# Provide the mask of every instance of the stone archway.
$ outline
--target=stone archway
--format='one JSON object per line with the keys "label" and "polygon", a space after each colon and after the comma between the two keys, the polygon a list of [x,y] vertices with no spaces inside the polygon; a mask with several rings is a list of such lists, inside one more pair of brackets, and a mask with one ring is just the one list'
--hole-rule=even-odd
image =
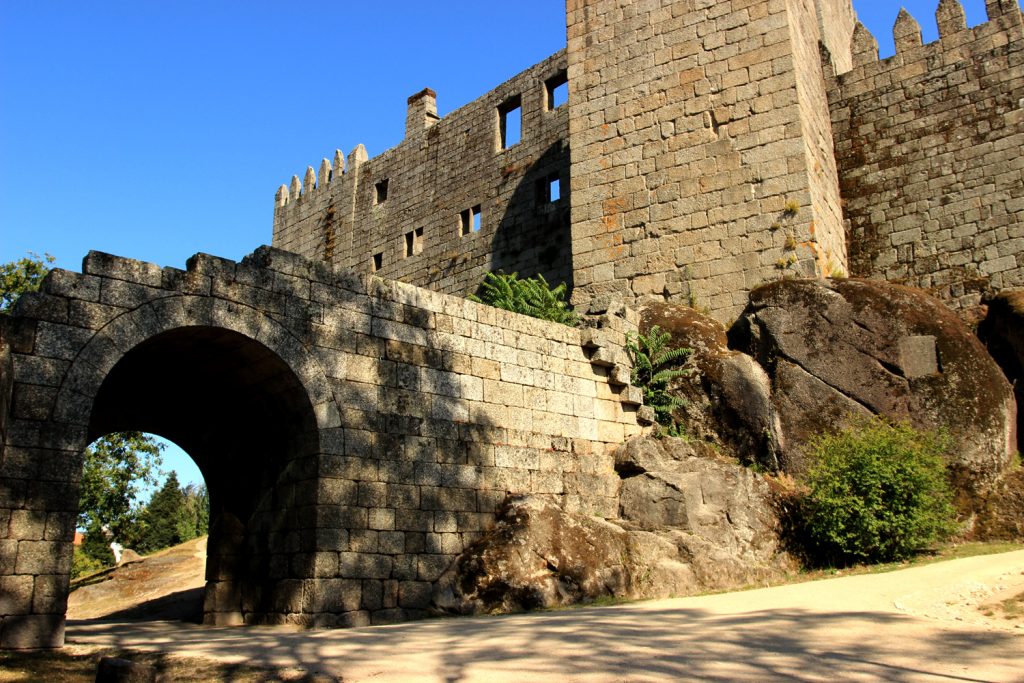
{"label": "stone archway", "polygon": [[338,409],[319,365],[290,331],[255,309],[194,296],[168,296],[141,305],[109,321],[66,353],[74,359],[66,365],[48,364],[49,382],[55,389],[32,449],[18,449],[38,472],[39,463],[48,463],[50,484],[33,484],[24,491],[3,491],[4,496],[21,495],[14,566],[11,591],[25,595],[12,606],[24,616],[6,616],[3,631],[5,648],[61,645],[77,505],[77,483],[86,444],[112,431],[138,430],[162,435],[182,445],[198,463],[210,490],[212,514],[204,614],[207,623],[226,624],[263,621],[301,599],[302,581],[309,573],[301,557],[312,552],[314,541],[301,511],[315,508],[321,428],[339,426]]}
{"label": "stone archway", "polygon": [[[215,327],[184,327],[157,334],[124,354],[107,375],[95,397],[88,431],[90,440],[113,431],[147,431],[171,439],[192,456],[207,482],[211,503],[211,532],[208,550],[205,620],[209,623],[234,623],[242,620],[242,593],[255,596],[270,582],[271,534],[287,533],[290,528],[286,503],[294,496],[284,478],[285,471],[316,471],[307,464],[317,451],[316,423],[307,394],[287,364],[262,344],[236,332]],[[266,611],[256,601],[245,612]]]}
{"label": "stone archway", "polygon": [[613,509],[615,484],[609,447],[637,431],[636,398],[607,368],[621,351],[624,319],[594,337],[553,323],[511,317],[485,306],[408,286],[337,271],[264,246],[239,263],[197,254],[183,271],[91,252],[81,272],[53,271],[38,294],[24,296],[13,316],[0,320],[0,648],[55,647],[62,644],[82,453],[93,438],[109,431],[135,429],[164,435],[188,449],[203,468],[220,521],[213,530],[214,559],[208,564],[207,621],[214,623],[284,623],[331,626],[394,622],[426,616],[436,581],[461,552],[485,532],[498,506],[511,494],[534,492],[562,498],[566,506],[593,511]]}

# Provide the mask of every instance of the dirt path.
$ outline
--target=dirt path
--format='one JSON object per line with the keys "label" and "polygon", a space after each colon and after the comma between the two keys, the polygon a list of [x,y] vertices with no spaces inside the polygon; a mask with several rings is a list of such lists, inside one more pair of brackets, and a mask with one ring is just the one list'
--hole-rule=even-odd
{"label": "dirt path", "polygon": [[131,624],[70,623],[68,642],[164,651],[185,655],[302,668],[342,677],[344,681],[652,681],[656,680],[947,681],[1024,681],[1024,620],[986,617],[981,606],[1024,592],[1024,551],[943,562],[884,574],[854,576],[736,593],[506,617],[436,620],[402,625],[348,630],[297,632],[273,628],[217,629],[165,623]]}

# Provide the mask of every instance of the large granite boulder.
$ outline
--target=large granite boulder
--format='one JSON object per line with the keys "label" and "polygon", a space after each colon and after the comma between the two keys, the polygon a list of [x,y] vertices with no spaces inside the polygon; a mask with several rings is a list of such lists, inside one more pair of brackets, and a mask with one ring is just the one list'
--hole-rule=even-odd
{"label": "large granite boulder", "polygon": [[979,512],[973,536],[980,540],[993,540],[1024,541],[1024,468],[1018,467],[1005,475],[987,494]]}
{"label": "large granite boulder", "polygon": [[779,550],[771,496],[761,476],[711,452],[676,439],[655,440],[648,438],[629,441],[616,455],[617,468],[623,478],[619,519],[607,520],[564,512],[555,500],[537,496],[517,497],[505,502],[494,528],[457,558],[438,583],[432,602],[441,612],[467,614],[510,612],[587,602],[600,597],[657,598],[739,586],[776,579],[793,566],[789,557]]}
{"label": "large granite boulder", "polygon": [[1024,410],[1019,409],[1024,403],[1024,289],[1003,290],[987,301],[987,314],[978,327],[978,336],[996,362],[1013,385],[1018,406],[1017,432],[1018,442],[1018,450],[1024,451]]}
{"label": "large granite boulder", "polygon": [[1011,386],[973,333],[944,305],[921,291],[884,282],[857,280],[782,280],[753,289],[747,309],[729,332],[730,345],[756,358],[772,379],[772,401],[780,420],[779,456],[783,469],[797,474],[805,469],[806,444],[818,433],[842,427],[852,415],[877,414],[908,421],[917,428],[947,428],[955,441],[949,460],[963,501],[971,500],[995,483],[1006,468],[1015,449],[1015,403]]}
{"label": "large granite boulder", "polygon": [[736,459],[722,454],[716,446],[697,441],[641,438],[630,440],[615,452],[616,469],[622,479],[619,496],[619,523],[626,528],[653,532],[675,544],[678,559],[688,565],[693,573],[694,587],[689,592],[738,586],[770,578],[786,565],[787,559],[780,553],[778,533],[779,524],[771,491],[764,477],[737,463]]}
{"label": "large granite boulder", "polygon": [[660,301],[644,303],[641,309],[640,331],[646,335],[655,325],[672,335],[672,347],[684,347],[693,350],[686,366],[693,372],[674,381],[672,389],[687,401],[678,411],[689,435],[735,453],[744,462],[757,463],[771,470],[778,469],[778,441],[780,430],[779,420],[771,399],[771,382],[766,372],[748,355],[729,349],[726,329],[721,323],[688,306]]}

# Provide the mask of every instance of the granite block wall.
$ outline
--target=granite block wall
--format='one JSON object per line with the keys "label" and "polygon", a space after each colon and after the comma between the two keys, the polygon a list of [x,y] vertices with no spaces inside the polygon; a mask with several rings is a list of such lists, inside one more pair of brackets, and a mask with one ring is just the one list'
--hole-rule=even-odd
{"label": "granite block wall", "polygon": [[1024,40],[1020,10],[1016,1],[988,1],[989,22],[972,28],[966,26],[963,9],[956,0],[942,0],[937,11],[940,40],[922,46],[920,27],[912,16],[902,12],[895,28],[897,55],[880,61],[875,39],[861,25],[855,34],[852,51],[855,67],[837,77],[830,75],[829,99],[848,230],[851,274],[879,278],[925,288],[958,309],[977,305],[985,292],[1024,286],[1024,112]]}
{"label": "granite block wall", "polygon": [[817,275],[846,265],[822,79],[816,74],[819,28],[815,8],[810,2],[778,0],[674,1],[571,0],[566,4],[569,67],[574,299],[582,303],[594,296],[613,295],[632,300],[645,297],[688,299],[726,322],[738,315],[752,286],[787,274]]}
{"label": "granite block wall", "polygon": [[439,574],[492,523],[495,508],[510,494],[541,494],[572,510],[613,517],[618,483],[610,452],[619,443],[638,432],[639,390],[630,386],[623,348],[626,332],[637,328],[634,313],[605,317],[599,329],[583,330],[527,318],[410,285],[357,274],[265,246],[239,263],[197,254],[183,271],[92,252],[81,272],[53,271],[39,293],[24,296],[3,324],[3,340],[10,352],[0,384],[12,386],[0,466],[0,646],[15,647],[60,645],[83,450],[90,441],[111,431],[137,429],[161,434],[186,448],[204,473],[211,495],[211,530],[205,612],[208,623],[292,623],[304,625],[346,625],[389,622],[423,616]]}
{"label": "granite block wall", "polygon": [[[439,291],[463,295],[475,291],[486,272],[500,270],[530,276],[541,273],[554,285],[563,282],[573,285],[569,239],[568,108],[551,97],[565,78],[566,58],[564,50],[441,119],[437,115],[436,93],[428,89],[409,98],[405,139],[398,146],[370,160],[361,145],[344,159],[339,151],[332,162],[324,158],[317,173],[310,166],[302,183],[296,176],[289,187],[282,186],[275,201],[273,246],[364,273],[372,273]],[[512,133],[517,126],[522,134],[513,144]],[[503,128],[503,119],[514,119]]]}

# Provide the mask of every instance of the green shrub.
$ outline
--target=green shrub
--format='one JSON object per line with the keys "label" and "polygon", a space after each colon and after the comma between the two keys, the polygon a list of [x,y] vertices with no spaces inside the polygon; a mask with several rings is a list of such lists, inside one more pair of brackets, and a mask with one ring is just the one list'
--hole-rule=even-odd
{"label": "green shrub", "polygon": [[101,560],[89,555],[85,549],[80,546],[75,546],[73,550],[73,557],[71,573],[71,578],[73,579],[95,573],[112,565],[114,563],[106,564]]}
{"label": "green shrub", "polygon": [[644,404],[655,411],[656,420],[670,436],[682,436],[682,427],[675,421],[674,410],[686,404],[683,400],[669,391],[669,383],[674,379],[689,374],[690,370],[679,368],[687,359],[692,352],[690,348],[669,348],[671,335],[656,325],[646,334],[627,334],[626,348],[633,365],[630,383],[642,389],[644,396]]}
{"label": "green shrub", "polygon": [[470,300],[528,316],[573,326],[578,324],[579,318],[566,301],[567,287],[564,282],[552,288],[541,274],[533,278],[519,279],[517,274],[492,273],[487,274],[480,288],[480,295],[468,295]]}
{"label": "green shrub", "polygon": [[807,491],[799,507],[808,559],[815,565],[840,566],[861,562],[884,562],[905,559],[947,538],[955,529],[955,516],[944,456],[951,445],[945,433],[916,430],[907,424],[890,422],[878,417],[858,421],[851,427],[834,434],[822,435],[811,443],[811,466],[806,476]]}

